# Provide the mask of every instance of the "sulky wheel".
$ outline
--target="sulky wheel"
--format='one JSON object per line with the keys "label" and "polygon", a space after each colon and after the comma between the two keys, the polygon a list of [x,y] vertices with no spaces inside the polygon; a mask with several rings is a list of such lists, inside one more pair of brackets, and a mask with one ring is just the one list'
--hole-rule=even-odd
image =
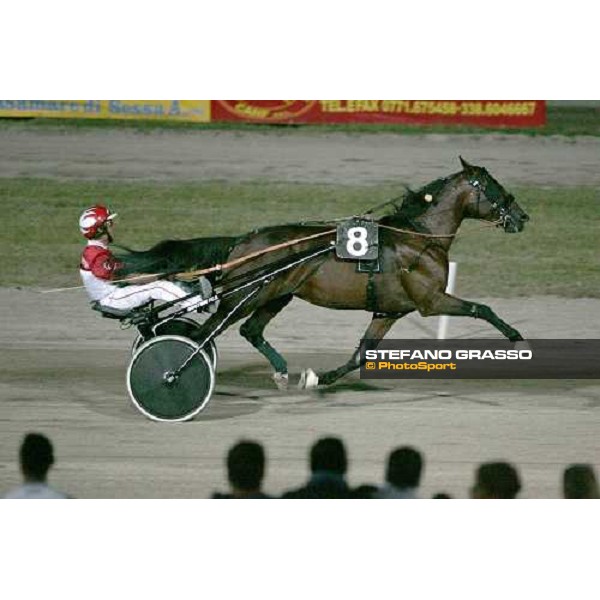
{"label": "sulky wheel", "polygon": [[[165,336],[163,335],[180,336],[193,339],[193,333],[199,331],[203,324],[191,318],[183,316],[166,321],[157,325],[156,330],[156,335]],[[203,349],[209,357],[214,371],[216,372],[218,357],[218,352],[214,340],[210,340]],[[145,341],[143,337],[138,334],[132,346],[132,355],[134,355],[138,349]]]}
{"label": "sulky wheel", "polygon": [[127,372],[127,383],[130,396],[137,409],[153,421],[173,422],[190,420],[206,407],[214,390],[215,376],[211,361],[205,352],[199,349],[199,345],[186,337],[170,335],[153,337],[138,348],[133,356]]}

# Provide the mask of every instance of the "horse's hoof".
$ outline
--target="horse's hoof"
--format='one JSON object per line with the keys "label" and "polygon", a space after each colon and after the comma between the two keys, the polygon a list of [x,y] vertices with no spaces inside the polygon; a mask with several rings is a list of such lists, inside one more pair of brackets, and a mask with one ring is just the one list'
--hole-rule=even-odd
{"label": "horse's hoof", "polygon": [[521,350],[531,350],[531,347],[527,340],[521,340],[515,342],[515,349],[520,351]]}
{"label": "horse's hoof", "polygon": [[288,389],[289,379],[288,374],[286,373],[275,372],[272,377],[278,389],[284,391]]}
{"label": "horse's hoof", "polygon": [[317,387],[319,383],[319,376],[311,369],[309,368],[302,371],[300,379],[298,386],[299,389],[313,389]]}

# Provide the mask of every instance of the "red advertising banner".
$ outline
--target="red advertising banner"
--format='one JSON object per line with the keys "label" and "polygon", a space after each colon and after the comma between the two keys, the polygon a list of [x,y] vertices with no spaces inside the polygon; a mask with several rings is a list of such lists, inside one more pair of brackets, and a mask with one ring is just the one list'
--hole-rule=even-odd
{"label": "red advertising banner", "polygon": [[363,123],[446,124],[458,124],[497,127],[531,127],[544,125],[546,117],[545,101],[505,100],[302,100],[212,100],[211,105],[211,121],[217,121],[267,123]]}

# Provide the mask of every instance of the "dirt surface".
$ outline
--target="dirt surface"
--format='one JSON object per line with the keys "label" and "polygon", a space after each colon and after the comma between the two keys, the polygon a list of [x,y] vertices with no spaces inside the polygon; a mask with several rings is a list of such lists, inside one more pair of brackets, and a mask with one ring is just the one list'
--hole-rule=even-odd
{"label": "dirt surface", "polygon": [[[241,437],[263,441],[269,460],[265,489],[273,494],[301,483],[307,475],[307,447],[320,435],[342,435],[350,451],[350,483],[381,483],[386,455],[396,445],[412,444],[424,451],[426,462],[422,491],[425,497],[442,490],[466,498],[477,463],[502,458],[518,464],[524,483],[523,497],[559,497],[561,471],[570,462],[588,462],[600,467],[600,381],[544,381],[370,382],[351,377],[322,392],[277,391],[271,383],[268,364],[232,329],[219,338],[220,356],[216,392],[208,409],[192,423],[163,425],[146,421],[133,407],[127,396],[125,376],[133,334],[91,312],[82,291],[42,296],[37,290],[0,289],[0,495],[19,482],[16,461],[18,445],[25,431],[44,431],[55,443],[57,462],[50,481],[76,496],[101,498],[206,497],[216,489],[225,490],[224,459],[227,448]],[[394,179],[418,183],[453,170],[458,153],[486,166],[503,181],[554,185],[597,185],[600,181],[598,140],[493,136],[302,135],[213,132],[140,134],[129,132],[1,132],[0,137],[0,176],[148,179],[258,179],[375,183]],[[325,310],[295,300],[267,329],[268,339],[288,356],[294,384],[301,367],[328,368],[346,361],[370,318],[367,314]],[[534,297],[509,300],[481,298],[528,337],[600,337],[600,300]],[[434,338],[438,320],[410,316],[397,323],[390,336]],[[496,336],[488,326],[468,319],[451,319],[451,337]]]}
{"label": "dirt surface", "polygon": [[389,134],[367,135],[336,133],[325,134],[195,131],[190,132],[156,131],[146,133],[112,130],[20,131],[4,130],[0,132],[0,177],[48,177],[90,179],[216,180],[238,181],[259,179],[285,181],[366,184],[399,181],[416,185],[459,169],[458,154],[471,162],[485,166],[503,183],[547,185],[600,185],[598,158],[600,154],[600,138],[532,137],[509,135],[405,135]]}
{"label": "dirt surface", "polygon": [[[351,455],[350,480],[355,484],[381,481],[385,456],[393,446],[409,443],[423,450],[428,461],[422,489],[426,495],[445,490],[460,498],[466,495],[476,463],[503,457],[518,464],[523,474],[526,497],[557,497],[562,466],[575,461],[597,463],[600,455],[600,381],[557,381],[371,382],[349,377],[323,393],[277,392],[270,380],[270,367],[232,328],[219,339],[220,358],[216,391],[208,408],[192,423],[167,425],[151,423],[136,412],[127,395],[125,377],[133,331],[120,331],[114,321],[101,319],[89,310],[83,293],[41,296],[32,290],[0,290],[0,305],[12,308],[2,312],[0,350],[2,381],[0,388],[0,480],[4,489],[17,482],[16,449],[24,430],[42,430],[56,442],[58,462],[52,481],[79,497],[206,497],[216,489],[225,489],[222,460],[228,447],[241,437],[261,440],[267,447],[270,468],[265,487],[275,494],[300,482],[306,475],[306,449],[318,435],[342,434]],[[368,321],[368,314],[325,310],[297,300],[270,325],[268,339],[288,357],[294,384],[302,367],[328,368],[345,362]],[[559,298],[532,298],[525,301],[484,299],[528,337],[600,337],[600,322],[591,323],[581,316],[599,314],[600,300],[563,300]],[[396,324],[390,335],[413,338],[434,337],[438,320],[410,316]],[[453,337],[484,337],[494,333],[482,323],[452,318],[449,331]]]}

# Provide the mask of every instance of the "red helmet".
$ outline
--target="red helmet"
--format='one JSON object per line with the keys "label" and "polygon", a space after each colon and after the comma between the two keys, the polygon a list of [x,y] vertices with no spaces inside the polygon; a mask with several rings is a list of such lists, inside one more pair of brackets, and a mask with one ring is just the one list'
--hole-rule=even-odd
{"label": "red helmet", "polygon": [[79,222],[79,227],[83,236],[89,239],[94,239],[106,231],[106,224],[118,215],[115,213],[111,213],[109,209],[102,205],[94,205],[83,212],[80,217]]}

